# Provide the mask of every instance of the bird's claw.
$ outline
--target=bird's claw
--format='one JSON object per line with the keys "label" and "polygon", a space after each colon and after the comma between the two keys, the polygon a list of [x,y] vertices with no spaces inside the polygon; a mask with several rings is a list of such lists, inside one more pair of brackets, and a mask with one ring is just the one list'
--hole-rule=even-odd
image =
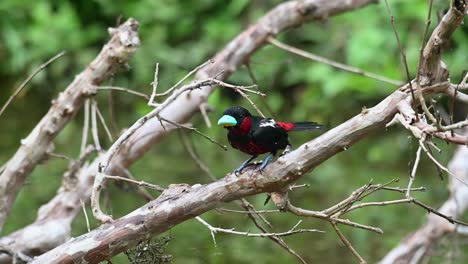
{"label": "bird's claw", "polygon": [[248,167],[257,165],[263,162],[261,161],[257,161],[243,165],[234,171],[235,176],[239,176],[239,175],[244,169]]}
{"label": "bird's claw", "polygon": [[292,147],[291,145],[287,145],[287,146],[284,150],[280,155],[280,157],[281,157],[291,152],[292,151]]}

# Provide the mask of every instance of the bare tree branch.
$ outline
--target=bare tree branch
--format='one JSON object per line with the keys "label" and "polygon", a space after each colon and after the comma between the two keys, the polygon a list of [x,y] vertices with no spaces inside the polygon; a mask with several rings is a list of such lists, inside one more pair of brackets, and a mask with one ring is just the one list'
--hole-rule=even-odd
{"label": "bare tree branch", "polygon": [[[383,258],[380,263],[384,264],[391,263],[417,263],[430,252],[433,247],[437,245],[441,238],[447,234],[457,232],[458,225],[454,225],[433,214],[429,214],[427,223],[422,226],[408,237],[403,240]],[[453,177],[449,177],[449,184],[450,196],[438,211],[443,214],[455,218],[461,217],[468,207],[468,187],[458,183]],[[459,146],[454,156],[448,165],[449,169],[460,178],[468,182],[468,148],[465,146]]]}
{"label": "bare tree branch", "polygon": [[268,42],[277,47],[292,53],[315,61],[329,65],[336,68],[370,78],[376,80],[388,83],[393,85],[400,86],[404,84],[399,81],[393,80],[383,76],[373,73],[365,71],[361,69],[344,64],[322,57],[305,51],[288,45],[281,42],[275,39],[270,37],[268,38]]}
{"label": "bare tree branch", "polygon": [[110,33],[112,37],[92,63],[80,74],[76,78],[58,98],[52,101],[52,106],[49,111],[32,131],[27,138],[21,141],[21,146],[14,155],[8,162],[4,170],[0,176],[0,230],[3,226],[18,192],[22,186],[26,178],[46,152],[54,139],[62,129],[74,116],[79,110],[83,104],[86,98],[96,93],[94,86],[104,81],[108,78],[118,69],[120,65],[125,64],[132,56],[139,45],[139,39],[137,33],[139,25],[135,20],[130,19],[116,29],[112,29]]}
{"label": "bare tree branch", "polygon": [[46,62],[41,65],[20,85],[8,99],[1,109],[0,110],[0,116],[1,116],[8,106],[13,100],[26,86],[36,75],[44,69],[50,64],[65,54],[65,51],[63,51],[53,57]]}

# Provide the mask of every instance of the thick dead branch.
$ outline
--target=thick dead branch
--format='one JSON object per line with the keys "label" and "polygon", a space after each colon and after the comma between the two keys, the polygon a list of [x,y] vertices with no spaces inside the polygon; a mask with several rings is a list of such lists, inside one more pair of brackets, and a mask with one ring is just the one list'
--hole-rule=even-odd
{"label": "thick dead branch", "polygon": [[54,139],[62,129],[74,116],[79,110],[83,104],[86,98],[96,93],[95,86],[109,78],[121,65],[126,63],[132,56],[139,45],[139,39],[137,33],[139,25],[134,19],[130,19],[116,29],[110,29],[111,39],[103,48],[100,53],[90,65],[80,74],[75,79],[56,99],[52,101],[52,106],[49,111],[27,137],[21,141],[21,146],[14,155],[8,162],[3,172],[0,176],[0,228],[3,226],[18,192],[22,186],[26,178],[40,160],[41,160]]}
{"label": "thick dead branch", "polygon": [[442,20],[434,30],[423,51],[420,72],[420,85],[426,85],[446,80],[448,76],[448,72],[445,66],[441,60],[442,49],[447,46],[451,36],[453,33],[463,21],[464,16],[468,9],[468,0],[451,0],[451,6],[447,13],[443,16]]}

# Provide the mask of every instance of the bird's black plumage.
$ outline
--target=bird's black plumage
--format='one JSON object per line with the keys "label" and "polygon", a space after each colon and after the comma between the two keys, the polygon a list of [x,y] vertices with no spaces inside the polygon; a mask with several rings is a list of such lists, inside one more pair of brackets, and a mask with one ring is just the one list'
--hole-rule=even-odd
{"label": "bird's black plumage", "polygon": [[232,147],[236,148],[245,153],[252,155],[252,157],[241,165],[235,172],[239,172],[248,165],[251,160],[255,159],[259,154],[270,153],[259,169],[263,170],[270,159],[280,150],[289,150],[291,146],[288,139],[288,131],[301,130],[309,130],[321,128],[321,125],[314,122],[277,122],[271,118],[265,118],[251,115],[249,111],[244,108],[237,106],[228,108],[224,111],[223,116],[219,119],[218,124],[223,125],[228,129],[228,139]]}

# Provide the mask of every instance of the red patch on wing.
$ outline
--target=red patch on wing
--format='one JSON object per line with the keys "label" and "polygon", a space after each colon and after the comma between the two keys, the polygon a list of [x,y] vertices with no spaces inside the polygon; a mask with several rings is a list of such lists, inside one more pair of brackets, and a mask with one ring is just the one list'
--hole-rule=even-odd
{"label": "red patch on wing", "polygon": [[276,122],[277,125],[281,127],[285,130],[288,131],[292,130],[295,126],[293,123],[281,122]]}

